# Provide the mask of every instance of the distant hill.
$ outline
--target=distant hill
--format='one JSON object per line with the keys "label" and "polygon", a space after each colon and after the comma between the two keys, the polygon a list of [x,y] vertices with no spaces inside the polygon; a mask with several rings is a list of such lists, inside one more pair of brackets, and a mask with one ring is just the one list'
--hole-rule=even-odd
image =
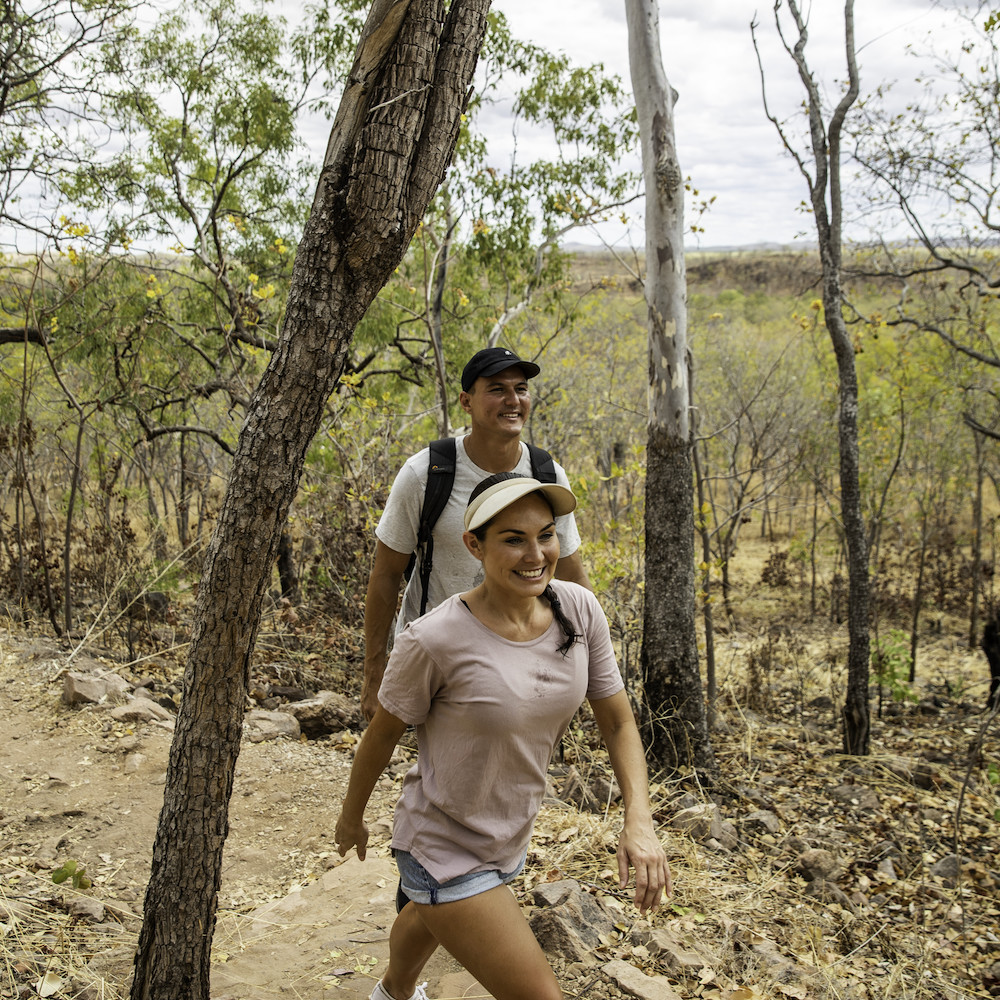
{"label": "distant hill", "polygon": [[[685,252],[689,254],[780,252],[798,252],[816,249],[816,243],[798,242],[793,244],[772,242],[761,242],[753,244],[701,246],[685,246]],[[580,255],[608,253],[608,248],[599,244],[567,243],[562,246],[565,251]],[[619,253],[632,253],[632,248],[617,248]]]}

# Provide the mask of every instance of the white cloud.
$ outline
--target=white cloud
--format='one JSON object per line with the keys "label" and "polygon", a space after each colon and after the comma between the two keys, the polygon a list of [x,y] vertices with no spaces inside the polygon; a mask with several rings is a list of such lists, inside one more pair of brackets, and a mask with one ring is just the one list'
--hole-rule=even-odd
{"label": "white cloud", "polygon": [[[729,0],[700,0],[696,3],[661,3],[661,45],[666,73],[680,97],[677,107],[676,135],[681,166],[705,196],[716,195],[716,203],[704,224],[703,245],[788,242],[812,223],[797,210],[807,193],[806,185],[764,114],[760,78],[749,26],[757,11],[759,39],[767,76],[768,103],[773,113],[783,120],[798,114],[805,92],[775,30],[772,4]],[[573,4],[527,0],[495,0],[494,6],[507,16],[512,32],[586,63],[601,62],[630,86],[624,0],[578,0]],[[929,35],[936,42],[959,37],[954,22],[931,0],[882,0],[856,4],[856,41],[863,93],[885,82],[897,81],[900,93],[910,93],[919,63],[906,53],[908,44],[925,45]],[[815,0],[809,6],[808,59],[825,96],[834,101],[846,76],[843,11],[841,0]]]}

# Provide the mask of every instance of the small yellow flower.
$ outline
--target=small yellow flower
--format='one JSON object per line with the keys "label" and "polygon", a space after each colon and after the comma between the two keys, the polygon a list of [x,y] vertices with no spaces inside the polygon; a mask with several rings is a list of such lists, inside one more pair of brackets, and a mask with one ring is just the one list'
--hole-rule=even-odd
{"label": "small yellow flower", "polygon": [[90,228],[87,224],[74,221],[66,216],[62,216],[60,219],[64,232],[78,237],[87,236],[90,232]]}
{"label": "small yellow flower", "polygon": [[249,273],[248,279],[251,285],[256,285],[259,280],[259,276],[254,273]]}

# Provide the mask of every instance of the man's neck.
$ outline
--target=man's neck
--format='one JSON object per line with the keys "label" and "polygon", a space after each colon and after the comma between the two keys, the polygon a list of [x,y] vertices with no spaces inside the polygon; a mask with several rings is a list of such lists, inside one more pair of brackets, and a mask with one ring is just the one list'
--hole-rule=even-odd
{"label": "man's neck", "polygon": [[488,437],[478,434],[474,428],[463,440],[467,456],[479,468],[491,474],[513,471],[521,458],[521,445],[519,437]]}

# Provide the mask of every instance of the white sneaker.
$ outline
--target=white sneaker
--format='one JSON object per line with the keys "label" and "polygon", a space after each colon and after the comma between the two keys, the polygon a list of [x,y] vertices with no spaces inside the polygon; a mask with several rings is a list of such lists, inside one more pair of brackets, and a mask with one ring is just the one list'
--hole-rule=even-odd
{"label": "white sneaker", "polygon": [[[379,981],[372,992],[369,1000],[395,1000],[384,988],[381,981]],[[416,987],[415,993],[408,1000],[428,1000],[425,990],[428,982],[424,982]]]}

